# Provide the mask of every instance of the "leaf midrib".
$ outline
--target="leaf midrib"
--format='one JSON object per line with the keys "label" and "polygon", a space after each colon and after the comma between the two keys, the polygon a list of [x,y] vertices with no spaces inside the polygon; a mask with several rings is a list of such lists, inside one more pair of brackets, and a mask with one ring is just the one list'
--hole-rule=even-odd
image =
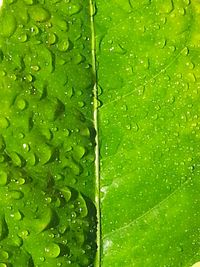
{"label": "leaf midrib", "polygon": [[89,0],[90,13],[91,33],[91,52],[92,62],[93,84],[93,120],[94,128],[96,133],[95,140],[95,201],[97,212],[97,237],[96,235],[97,250],[95,262],[95,267],[100,267],[101,265],[101,245],[100,247],[101,241],[101,225],[100,204],[100,173],[99,146],[99,137],[98,133],[99,129],[98,122],[98,109],[97,111],[98,103],[97,81],[96,59],[96,45],[95,38],[94,19],[95,5],[93,1],[94,0]]}

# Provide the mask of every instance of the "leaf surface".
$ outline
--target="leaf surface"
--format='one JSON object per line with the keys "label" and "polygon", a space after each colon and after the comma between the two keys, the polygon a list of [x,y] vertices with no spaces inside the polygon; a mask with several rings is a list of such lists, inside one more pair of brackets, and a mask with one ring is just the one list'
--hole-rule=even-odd
{"label": "leaf surface", "polygon": [[100,166],[101,190],[102,267],[112,266],[137,267],[150,266],[155,267],[174,267],[182,266],[187,267],[199,260],[199,231],[200,227],[199,216],[199,193],[200,187],[199,174],[199,137],[199,113],[200,109],[199,100],[200,59],[199,46],[199,17],[200,5],[199,1],[159,0],[152,0],[133,1],[117,0],[105,1],[97,0],[96,33],[97,45],[98,76],[99,98],[103,104],[99,110],[99,128],[101,167]]}

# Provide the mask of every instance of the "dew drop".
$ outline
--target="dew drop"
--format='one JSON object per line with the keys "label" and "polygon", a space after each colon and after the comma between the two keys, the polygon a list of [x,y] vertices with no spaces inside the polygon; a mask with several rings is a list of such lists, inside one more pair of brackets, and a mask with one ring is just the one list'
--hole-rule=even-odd
{"label": "dew drop", "polygon": [[18,236],[22,238],[22,239],[26,239],[29,235],[29,231],[27,230],[23,230],[17,234],[19,235]]}
{"label": "dew drop", "polygon": [[25,143],[22,145],[24,150],[25,151],[27,152],[30,151],[30,146],[27,144]]}
{"label": "dew drop", "polygon": [[69,15],[74,15],[78,13],[82,10],[82,6],[79,4],[73,4],[75,5],[70,5],[68,9],[69,11]]}
{"label": "dew drop", "polygon": [[26,42],[28,38],[27,34],[24,34],[20,36],[19,35],[18,40],[22,43]]}
{"label": "dew drop", "polygon": [[[0,260],[6,260],[10,257],[9,256],[8,252],[3,250],[4,251],[0,251]],[[0,264],[0,266],[1,266],[1,265]]]}
{"label": "dew drop", "polygon": [[7,128],[8,128],[10,124],[8,119],[4,117],[0,117],[0,128],[6,129]]}
{"label": "dew drop", "polygon": [[56,22],[59,28],[63,31],[68,31],[68,26],[67,21],[63,20],[57,20]]}
{"label": "dew drop", "polygon": [[37,6],[35,6],[29,10],[29,15],[30,13],[31,18],[37,22],[43,22],[47,21],[50,17],[50,13],[45,9],[41,7]]}
{"label": "dew drop", "polygon": [[66,52],[68,50],[70,45],[69,40],[65,40],[67,41],[61,41],[58,45],[58,50],[62,52]]}
{"label": "dew drop", "polygon": [[45,247],[45,253],[46,257],[51,258],[57,258],[60,254],[60,248],[58,244],[54,243],[52,243]]}
{"label": "dew drop", "polygon": [[22,215],[20,211],[19,210],[17,211],[13,214],[10,216],[14,218],[14,220],[19,221],[22,219]]}
{"label": "dew drop", "polygon": [[18,99],[17,104],[18,109],[23,110],[27,107],[27,104],[25,100],[23,99]]}
{"label": "dew drop", "polygon": [[31,69],[36,72],[40,70],[40,67],[36,65],[32,66],[31,65]]}
{"label": "dew drop", "polygon": [[64,197],[67,203],[70,199],[71,197],[71,190],[70,192],[69,188],[65,187],[66,188],[61,189],[61,192]]}
{"label": "dew drop", "polygon": [[187,56],[189,54],[189,50],[188,47],[184,47],[184,48],[181,53],[182,55]]}
{"label": "dew drop", "polygon": [[9,196],[14,199],[17,200],[22,199],[24,195],[23,194],[21,191],[17,190],[11,190],[13,191],[9,191]]}
{"label": "dew drop", "polygon": [[0,173],[0,186],[3,186],[7,184],[7,178],[8,180],[7,173],[1,170]]}
{"label": "dew drop", "polygon": [[10,156],[14,165],[17,166],[21,167],[22,166],[22,162],[20,157],[16,152],[12,152],[11,151]]}
{"label": "dew drop", "polygon": [[139,130],[139,127],[137,123],[132,123],[132,129],[135,133],[136,132]]}
{"label": "dew drop", "polygon": [[194,74],[195,73],[188,73],[187,75],[188,81],[193,83],[196,82],[196,78]]}
{"label": "dew drop", "polygon": [[48,43],[51,45],[55,44],[57,40],[57,36],[53,33],[49,33],[48,39]]}
{"label": "dew drop", "polygon": [[11,14],[5,14],[7,15],[3,18],[1,26],[1,34],[5,37],[10,37],[15,31],[17,26],[16,21],[13,15]]}
{"label": "dew drop", "polygon": [[35,25],[33,25],[30,29],[31,35],[34,36],[38,34],[39,32],[39,28]]}
{"label": "dew drop", "polygon": [[79,54],[76,55],[73,59],[74,63],[78,65],[79,64],[84,62],[85,61],[85,57],[79,53]]}
{"label": "dew drop", "polygon": [[75,148],[74,146],[75,157],[78,161],[79,160],[84,156],[86,151],[84,147],[82,146],[76,146]]}

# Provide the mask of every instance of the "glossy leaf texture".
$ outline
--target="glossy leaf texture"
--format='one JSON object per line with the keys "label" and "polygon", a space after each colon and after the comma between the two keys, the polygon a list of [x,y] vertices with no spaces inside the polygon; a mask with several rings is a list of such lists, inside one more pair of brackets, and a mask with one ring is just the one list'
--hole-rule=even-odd
{"label": "glossy leaf texture", "polygon": [[200,190],[200,101],[200,2],[196,0],[143,0],[139,1],[129,0],[96,0],[97,13],[95,17],[96,37],[98,87],[99,99],[102,104],[99,111],[100,168],[101,202],[102,254],[102,267],[141,267],[145,266],[154,267],[188,267],[200,260],[200,252],[199,248],[200,238],[200,200],[199,196]]}
{"label": "glossy leaf texture", "polygon": [[53,0],[49,1],[37,0],[4,0],[0,12],[0,267],[64,266],[78,267],[83,266],[93,266],[96,250],[96,210],[94,204],[95,192],[94,157],[94,138],[92,94],[93,86],[93,73],[91,63],[91,38],[89,2],[75,0],[69,1]]}

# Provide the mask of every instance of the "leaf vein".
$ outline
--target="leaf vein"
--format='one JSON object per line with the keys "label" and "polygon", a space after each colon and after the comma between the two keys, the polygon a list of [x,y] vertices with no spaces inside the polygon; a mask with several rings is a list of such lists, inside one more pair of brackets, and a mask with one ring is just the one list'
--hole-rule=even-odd
{"label": "leaf vein", "polygon": [[148,210],[143,214],[139,216],[129,223],[110,232],[106,234],[101,238],[104,239],[105,239],[116,234],[120,231],[120,232],[123,231],[132,226],[149,214],[154,211],[154,210],[158,208],[166,202],[173,196],[188,183],[188,180],[186,180],[183,184],[175,189],[175,190],[162,200],[150,209]]}

